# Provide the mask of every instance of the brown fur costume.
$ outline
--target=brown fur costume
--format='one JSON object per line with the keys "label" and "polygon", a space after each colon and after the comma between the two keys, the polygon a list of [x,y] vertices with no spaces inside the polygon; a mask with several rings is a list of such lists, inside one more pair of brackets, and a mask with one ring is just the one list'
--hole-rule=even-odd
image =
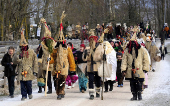
{"label": "brown fur costume", "polygon": [[51,53],[51,59],[50,63],[52,64],[53,62],[53,70],[54,70],[52,74],[53,76],[57,78],[55,81],[56,94],[58,95],[57,99],[61,99],[61,95],[63,96],[65,93],[64,89],[65,87],[65,81],[68,74],[68,70],[71,71],[75,71],[75,67],[76,67],[73,54],[71,49],[70,48],[66,48],[65,45],[65,41],[62,29],[63,28],[62,23],[63,18],[66,16],[63,11],[61,18],[60,30],[59,35],[58,35],[56,40],[57,42],[56,48],[53,49],[53,53]]}
{"label": "brown fur costume", "polygon": [[[21,51],[19,51],[15,54],[13,58],[13,62],[14,64],[18,64],[18,69],[17,67],[18,71],[17,69],[18,73],[17,80],[20,81],[20,80],[25,81],[33,80],[34,76],[33,77],[33,72],[38,73],[38,62],[36,53],[31,49],[29,49],[27,50],[29,55],[28,54],[28,58],[25,56],[23,56],[23,59],[19,59],[19,55],[21,54]],[[22,72],[23,71],[27,71],[26,77],[21,74]]]}

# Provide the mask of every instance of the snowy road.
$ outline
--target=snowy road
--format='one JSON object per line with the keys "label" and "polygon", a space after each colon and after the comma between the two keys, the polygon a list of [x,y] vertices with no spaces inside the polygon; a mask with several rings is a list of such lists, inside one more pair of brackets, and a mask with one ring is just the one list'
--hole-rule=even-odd
{"label": "snowy road", "polygon": [[[74,86],[76,87],[71,89],[66,89],[66,93],[65,98],[61,100],[57,100],[57,96],[55,93],[54,87],[53,89],[53,93],[49,95],[48,94],[45,98],[44,93],[40,94],[37,93],[38,89],[34,90],[33,93],[33,99],[31,100],[27,99],[26,101],[21,101],[21,95],[15,95],[15,98],[11,99],[11,98],[4,99],[0,102],[0,106],[114,106],[112,105],[119,106],[166,106],[170,105],[170,54],[166,55],[165,60],[163,60],[158,63],[157,62],[156,71],[154,72],[149,72],[149,88],[145,89],[143,93],[143,100],[141,101],[129,101],[132,96],[132,95],[130,91],[130,85],[128,81],[124,81],[124,87],[122,88],[115,87],[118,85],[114,83],[114,87],[112,92],[104,93],[104,100],[99,99],[101,98],[96,98],[93,100],[89,100],[89,95],[87,90],[85,93],[80,93],[78,87],[78,85]],[[170,51],[170,40],[166,41],[166,45],[168,45],[168,51]],[[160,46],[160,42],[156,42],[158,47]]]}

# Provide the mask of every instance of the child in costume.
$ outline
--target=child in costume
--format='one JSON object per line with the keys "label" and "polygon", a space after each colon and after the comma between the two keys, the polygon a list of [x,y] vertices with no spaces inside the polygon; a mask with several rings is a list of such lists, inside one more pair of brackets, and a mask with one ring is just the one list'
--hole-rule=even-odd
{"label": "child in costume", "polygon": [[85,49],[85,45],[83,44],[81,44],[80,47],[80,51],[77,51],[75,54],[75,60],[77,64],[77,67],[78,79],[80,92],[84,93],[86,91],[87,87],[88,78],[86,77],[87,65],[87,61],[83,61],[82,58],[83,53]]}
{"label": "child in costume", "polygon": [[[72,75],[72,73],[68,72],[68,75],[66,79],[66,83],[68,86],[67,90],[68,89],[71,89],[71,86],[73,88],[75,84],[75,83],[78,79],[78,76],[76,75]],[[74,56],[75,56],[76,50],[73,46],[74,45],[70,42],[67,44],[68,46],[72,51]]]}

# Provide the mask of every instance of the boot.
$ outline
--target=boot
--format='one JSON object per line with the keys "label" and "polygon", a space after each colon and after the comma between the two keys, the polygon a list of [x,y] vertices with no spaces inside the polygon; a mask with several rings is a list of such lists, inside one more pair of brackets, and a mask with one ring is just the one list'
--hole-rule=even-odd
{"label": "boot", "polygon": [[138,91],[138,100],[142,100],[142,96],[141,91]]}
{"label": "boot", "polygon": [[28,99],[32,99],[33,98],[32,94],[27,96],[30,98]]}
{"label": "boot", "polygon": [[64,98],[64,94],[61,94],[61,98]]}
{"label": "boot", "polygon": [[104,81],[105,87],[105,91],[103,92],[108,92],[108,81],[106,81],[105,83]]}
{"label": "boot", "polygon": [[39,90],[38,93],[42,93],[42,88],[43,87],[39,86]]}
{"label": "boot", "polygon": [[94,99],[94,95],[90,95],[90,98],[88,99],[93,100]]}
{"label": "boot", "polygon": [[114,81],[110,81],[110,87],[109,91],[112,91],[113,89],[113,85]]}
{"label": "boot", "polygon": [[134,96],[130,99],[132,100],[130,101],[137,100],[137,93],[136,92],[131,94]]}
{"label": "boot", "polygon": [[89,89],[89,92],[90,98],[88,99],[93,100],[94,98],[94,89]]}
{"label": "boot", "polygon": [[48,94],[52,94],[52,88],[49,88],[48,92],[46,93]]}
{"label": "boot", "polygon": [[62,95],[60,93],[57,97],[57,100],[61,100],[62,99]]}
{"label": "boot", "polygon": [[100,94],[96,92],[96,97],[99,98],[100,96]]}
{"label": "boot", "polygon": [[26,99],[27,98],[23,97],[22,96],[21,101],[25,101]]}
{"label": "boot", "polygon": [[96,97],[99,98],[100,96],[100,87],[98,88],[96,88]]}

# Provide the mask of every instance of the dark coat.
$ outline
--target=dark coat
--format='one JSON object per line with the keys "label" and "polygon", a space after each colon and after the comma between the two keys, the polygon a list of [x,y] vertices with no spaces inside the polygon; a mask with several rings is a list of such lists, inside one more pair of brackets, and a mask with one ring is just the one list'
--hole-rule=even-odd
{"label": "dark coat", "polygon": [[161,31],[160,34],[161,41],[164,41],[165,40],[166,32],[165,31]]}
{"label": "dark coat", "polygon": [[82,56],[83,56],[83,52],[78,51],[75,53],[75,57],[77,57],[77,62],[76,60],[77,64],[83,63],[87,63],[87,61],[83,61]]}
{"label": "dark coat", "polygon": [[1,62],[2,66],[6,67],[5,68],[4,70],[4,74],[6,77],[15,76],[16,74],[15,73],[16,65],[12,64],[14,65],[9,64],[13,61],[12,60],[11,56],[7,53],[6,53],[3,58]]}

